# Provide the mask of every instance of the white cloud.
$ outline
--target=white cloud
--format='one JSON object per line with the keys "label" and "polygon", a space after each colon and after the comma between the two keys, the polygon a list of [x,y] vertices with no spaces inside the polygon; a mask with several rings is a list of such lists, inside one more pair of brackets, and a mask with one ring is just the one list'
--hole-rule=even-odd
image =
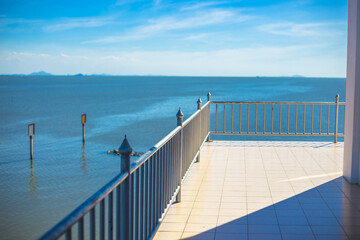
{"label": "white cloud", "polygon": [[343,23],[302,23],[286,22],[281,23],[269,24],[262,25],[258,27],[259,30],[264,32],[277,35],[281,35],[294,37],[323,36],[327,36],[342,35],[345,33],[337,30],[330,30],[330,28]]}
{"label": "white cloud", "polygon": [[50,32],[53,31],[59,31],[77,28],[89,28],[98,27],[102,26],[116,23],[114,16],[110,16],[108,17],[99,17],[77,18],[66,18],[57,20],[54,22],[44,26],[43,29]]}
{"label": "white cloud", "polygon": [[238,22],[245,21],[251,18],[251,16],[245,16],[239,15],[233,11],[217,9],[218,10],[213,10],[204,12],[200,12],[193,16],[188,17],[184,16],[169,17],[165,17],[157,19],[153,19],[149,20],[147,24],[134,28],[131,32],[126,34],[120,35],[109,36],[102,38],[94,40],[83,42],[86,43],[110,43],[126,41],[147,38],[152,36],[156,34],[163,33],[169,31],[187,29],[192,29],[205,26],[231,22]]}
{"label": "white cloud", "polygon": [[184,40],[193,40],[198,41],[202,40],[201,41],[206,37],[210,36],[212,34],[206,33],[202,33],[200,34],[191,35],[189,36],[184,38]]}
{"label": "white cloud", "polygon": [[224,1],[207,1],[209,2],[204,2],[193,4],[190,5],[190,4],[186,6],[181,8],[180,10],[183,11],[195,10],[204,8],[212,6],[214,6],[225,3]]}

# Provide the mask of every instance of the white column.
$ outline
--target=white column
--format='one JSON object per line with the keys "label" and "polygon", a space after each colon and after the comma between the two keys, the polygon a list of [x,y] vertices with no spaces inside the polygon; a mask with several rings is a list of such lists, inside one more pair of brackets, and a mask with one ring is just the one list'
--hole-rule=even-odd
{"label": "white column", "polygon": [[348,0],[348,35],[347,58],[347,69],[346,92],[345,134],[344,143],[344,176],[350,183],[360,183],[360,0]]}

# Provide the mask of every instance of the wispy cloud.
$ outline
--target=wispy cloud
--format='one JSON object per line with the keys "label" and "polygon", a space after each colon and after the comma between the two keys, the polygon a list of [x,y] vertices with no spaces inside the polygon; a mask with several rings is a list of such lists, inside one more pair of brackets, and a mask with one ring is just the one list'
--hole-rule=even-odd
{"label": "wispy cloud", "polygon": [[262,25],[257,28],[261,31],[272,34],[296,37],[320,36],[344,35],[344,33],[338,30],[330,29],[333,27],[340,24],[346,24],[344,23],[302,23],[286,22],[281,23],[269,24]]}
{"label": "wispy cloud", "polygon": [[44,26],[43,29],[50,32],[53,31],[60,31],[72,29],[77,28],[89,28],[98,27],[102,26],[116,23],[115,18],[114,16],[109,16],[107,17],[98,17],[76,18],[67,18],[56,20],[56,22],[50,23],[49,24]]}
{"label": "wispy cloud", "polygon": [[191,35],[189,36],[184,38],[184,40],[196,40],[198,41],[203,39],[204,38],[210,36],[208,35],[212,35],[208,33],[202,33],[200,34]]}
{"label": "wispy cloud", "polygon": [[190,4],[181,8],[180,10],[183,11],[196,10],[212,6],[214,6],[225,3],[224,1],[207,1],[209,2],[204,2],[192,4]]}
{"label": "wispy cloud", "polygon": [[153,19],[149,20],[147,24],[137,27],[133,29],[129,33],[121,35],[110,36],[86,42],[87,43],[109,43],[126,41],[138,39],[148,38],[156,34],[163,33],[168,31],[188,29],[192,29],[201,27],[206,26],[219,24],[229,22],[238,22],[245,21],[251,18],[251,16],[244,15],[240,15],[236,12],[227,10],[219,9],[205,12],[199,12],[193,16],[187,17],[183,16],[169,17],[165,17],[157,19]]}
{"label": "wispy cloud", "polygon": [[8,18],[4,15],[0,17],[0,31],[3,30],[5,30],[7,27],[14,28],[15,25],[19,26],[20,24],[22,27],[37,26],[38,26],[44,23],[44,21],[42,20],[33,19],[15,18]]}

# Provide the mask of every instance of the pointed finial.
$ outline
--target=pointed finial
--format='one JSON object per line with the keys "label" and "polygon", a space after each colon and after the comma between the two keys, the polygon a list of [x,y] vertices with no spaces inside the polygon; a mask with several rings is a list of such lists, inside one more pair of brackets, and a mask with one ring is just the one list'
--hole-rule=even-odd
{"label": "pointed finial", "polygon": [[182,112],[180,106],[179,109],[176,115],[177,119],[177,126],[182,126],[183,120],[183,118],[184,114]]}
{"label": "pointed finial", "polygon": [[211,97],[211,93],[209,91],[207,95],[208,101],[210,101]]}
{"label": "pointed finial", "polygon": [[133,151],[133,150],[130,145],[127,139],[127,135],[125,135],[125,137],[121,145],[118,150],[119,150],[120,154],[127,156],[130,156]]}
{"label": "pointed finial", "polygon": [[198,109],[202,109],[201,108],[202,101],[200,97],[197,102],[198,108]]}
{"label": "pointed finial", "polygon": [[179,109],[176,115],[178,119],[179,118],[183,118],[183,116],[184,116],[182,111],[180,107],[179,108]]}

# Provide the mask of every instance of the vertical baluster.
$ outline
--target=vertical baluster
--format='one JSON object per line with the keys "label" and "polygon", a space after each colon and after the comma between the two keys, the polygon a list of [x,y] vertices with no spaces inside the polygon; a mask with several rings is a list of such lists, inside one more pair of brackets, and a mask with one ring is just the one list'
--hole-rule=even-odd
{"label": "vertical baluster", "polygon": [[78,222],[78,239],[80,240],[84,240],[84,219],[85,218],[81,217]]}
{"label": "vertical baluster", "polygon": [[271,119],[271,134],[273,134],[273,122],[274,108],[274,104],[272,104],[272,108]]}
{"label": "vertical baluster", "polygon": [[290,104],[288,104],[287,120],[287,134],[289,134],[289,128],[290,114]]}
{"label": "vertical baluster", "polygon": [[234,108],[234,104],[232,104],[232,108],[231,119],[231,133],[233,133],[233,118]]}
{"label": "vertical baluster", "polygon": [[154,181],[154,173],[153,169],[154,163],[154,154],[149,160],[149,175],[148,192],[148,196],[149,200],[148,201],[148,217],[149,223],[148,234],[151,234],[153,230],[153,222],[154,208],[153,204],[154,198],[155,198],[153,193],[154,189],[153,187]]}
{"label": "vertical baluster", "polygon": [[304,103],[304,114],[303,127],[303,134],[305,134],[305,127],[306,113],[306,106]]}
{"label": "vertical baluster", "polygon": [[314,116],[313,118],[314,110],[314,104],[312,104],[312,108],[311,121],[311,134],[313,134],[313,124]]}
{"label": "vertical baluster", "polygon": [[131,240],[136,240],[135,235],[136,226],[134,225],[138,224],[136,222],[136,183],[136,171],[130,175],[130,185],[131,183],[130,190],[131,192],[130,197],[131,201],[130,202],[131,220],[129,223],[129,227],[130,231],[129,238]]}
{"label": "vertical baluster", "polygon": [[295,136],[297,133],[297,120],[298,110],[298,106],[296,103],[296,111],[295,116],[296,114],[295,119]]}
{"label": "vertical baluster", "polygon": [[216,104],[216,127],[215,131],[217,134],[218,130],[218,104]]}
{"label": "vertical baluster", "polygon": [[150,196],[150,192],[151,176],[150,171],[152,162],[150,157],[147,163],[146,174],[147,175],[146,182],[146,193],[145,197],[146,201],[146,216],[145,220],[146,224],[146,230],[145,239],[147,239],[149,235],[150,231],[151,222],[150,215],[150,203],[151,199]]}
{"label": "vertical baluster", "polygon": [[157,225],[159,217],[159,203],[161,202],[159,198],[160,196],[160,183],[159,166],[159,151],[156,152],[154,171],[155,171],[155,180],[154,191],[155,195],[154,204],[154,213],[155,211],[154,218],[154,229],[156,225]]}
{"label": "vertical baluster", "polygon": [[264,102],[263,109],[264,113],[263,114],[263,132],[265,135],[265,129],[266,131],[265,126],[266,126],[265,123],[266,116],[265,118],[266,114],[266,105]]}
{"label": "vertical baluster", "polygon": [[322,110],[322,104],[320,104],[320,110],[319,123],[319,134],[321,134],[321,124]]}
{"label": "vertical baluster", "polygon": [[250,111],[249,113],[250,106],[248,103],[247,106],[248,104],[247,108],[248,106],[247,113],[247,132],[249,135],[249,117]]}
{"label": "vertical baluster", "polygon": [[[116,230],[115,228],[116,236],[116,240],[120,240],[121,238],[121,215],[120,217],[121,211],[121,185],[118,185],[116,188],[116,222]],[[127,221],[127,219],[123,219],[126,221]]]}
{"label": "vertical baluster", "polygon": [[101,199],[100,206],[100,222],[99,226],[100,230],[100,240],[105,240],[105,199],[103,199],[102,201]]}
{"label": "vertical baluster", "polygon": [[163,145],[162,150],[162,164],[163,166],[161,170],[160,174],[163,174],[163,178],[162,191],[163,191],[162,202],[163,204],[161,209],[161,213],[163,213],[166,206],[166,197],[167,199],[166,192],[166,185],[167,175],[166,171],[167,167],[166,150],[166,149]]}
{"label": "vertical baluster", "polygon": [[72,234],[71,227],[67,229],[65,235],[65,239],[68,240],[72,240]]}
{"label": "vertical baluster", "polygon": [[108,196],[108,240],[112,240],[113,238],[113,192],[112,190]]}
{"label": "vertical baluster", "polygon": [[241,133],[241,116],[242,110],[241,112],[242,105],[240,102],[239,107],[239,133]]}
{"label": "vertical baluster", "polygon": [[255,119],[255,133],[257,133],[257,114],[258,110],[257,112],[258,108],[258,104],[256,104],[256,110],[255,108],[256,113],[255,116],[256,114]]}
{"label": "vertical baluster", "polygon": [[141,196],[140,198],[141,190],[141,178],[144,176],[141,176],[141,168],[144,166],[142,166],[136,170],[137,175],[136,173],[136,214],[137,222],[135,228],[136,226],[136,232],[135,239],[140,239],[141,233],[141,231],[140,233],[142,223],[141,222]]}
{"label": "vertical baluster", "polygon": [[95,215],[95,207],[93,207],[90,211],[90,240],[95,240],[96,238],[96,232]]}
{"label": "vertical baluster", "polygon": [[141,239],[145,239],[146,230],[147,222],[145,221],[146,219],[146,207],[145,209],[146,203],[146,191],[145,193],[146,185],[146,180],[147,176],[146,171],[146,166],[148,162],[148,161],[144,163],[141,169],[142,181],[141,191],[142,190],[140,194],[141,194],[141,200],[142,206],[141,213],[142,211],[141,217],[142,215],[141,221],[142,219],[141,224],[142,227],[141,232]]}
{"label": "vertical baluster", "polygon": [[224,102],[224,106],[223,121],[223,132],[225,133],[226,132],[225,128],[226,122],[226,105]]}
{"label": "vertical baluster", "polygon": [[330,120],[330,106],[328,103],[328,114],[327,118],[328,116],[327,125],[327,133],[329,136],[329,132]]}
{"label": "vertical baluster", "polygon": [[281,116],[282,110],[282,106],[280,103],[279,108],[279,134],[281,134]]}

